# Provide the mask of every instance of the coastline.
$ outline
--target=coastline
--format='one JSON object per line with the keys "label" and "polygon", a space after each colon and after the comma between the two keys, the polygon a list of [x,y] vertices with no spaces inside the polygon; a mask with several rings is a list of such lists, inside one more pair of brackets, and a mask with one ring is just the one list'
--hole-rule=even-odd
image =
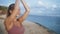
{"label": "coastline", "polygon": [[[33,22],[33,21],[25,21],[24,23],[26,22],[29,23],[30,22],[30,24],[36,25],[37,27],[39,27],[39,29],[37,28],[38,30],[41,29],[42,31],[41,32],[44,32],[42,34],[56,34],[56,32],[53,31],[53,30],[51,30],[48,28],[36,22]],[[33,27],[33,26],[32,26]],[[42,29],[41,28],[42,28]],[[43,29],[43,30],[42,30]]]}
{"label": "coastline", "polygon": [[[34,22],[36,24],[44,28],[44,29],[46,29],[47,31],[51,33],[56,33],[57,34],[55,31],[53,31],[52,29],[50,29],[36,22]],[[33,22],[33,21],[32,21]]]}

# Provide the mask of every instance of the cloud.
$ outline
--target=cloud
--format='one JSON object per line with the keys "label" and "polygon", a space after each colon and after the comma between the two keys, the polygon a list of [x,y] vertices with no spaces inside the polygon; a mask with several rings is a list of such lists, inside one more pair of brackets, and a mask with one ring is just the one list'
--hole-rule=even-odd
{"label": "cloud", "polygon": [[55,4],[52,5],[53,8],[57,8],[57,5]]}
{"label": "cloud", "polygon": [[43,11],[38,9],[31,9],[30,12],[31,15],[42,15],[43,13]]}
{"label": "cloud", "polygon": [[38,5],[43,6],[47,8],[49,8],[49,4],[42,1],[38,1]]}
{"label": "cloud", "polygon": [[38,4],[43,5],[45,4],[41,1],[38,1]]}
{"label": "cloud", "polygon": [[58,7],[56,4],[55,4],[54,4],[51,6],[53,11],[54,10]]}
{"label": "cloud", "polygon": [[44,2],[40,0],[39,2],[38,0],[38,4],[41,8],[41,6],[44,7],[46,8],[44,9],[49,9],[54,10],[59,7],[58,6],[58,5],[54,3],[52,3]]}

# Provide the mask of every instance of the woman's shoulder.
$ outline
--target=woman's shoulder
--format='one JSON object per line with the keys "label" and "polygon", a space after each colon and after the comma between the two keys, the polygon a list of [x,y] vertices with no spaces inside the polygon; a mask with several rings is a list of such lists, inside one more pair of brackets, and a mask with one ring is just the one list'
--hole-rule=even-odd
{"label": "woman's shoulder", "polygon": [[11,17],[7,17],[4,19],[4,23],[8,22],[10,18]]}

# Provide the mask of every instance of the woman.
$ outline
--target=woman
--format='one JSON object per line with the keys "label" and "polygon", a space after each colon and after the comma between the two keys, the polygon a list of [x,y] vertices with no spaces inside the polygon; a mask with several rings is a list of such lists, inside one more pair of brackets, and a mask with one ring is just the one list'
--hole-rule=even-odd
{"label": "woman", "polygon": [[[22,0],[18,1],[20,0],[16,0],[15,4],[11,4],[8,9],[7,16],[7,17],[4,23],[5,25],[6,31],[7,29],[8,34],[24,34],[24,30],[25,30],[22,24],[22,23],[26,18],[28,16],[29,12],[30,11],[28,6],[27,5],[24,1],[25,0]],[[19,3],[21,1],[23,5],[25,9],[25,13],[20,17],[18,18],[16,17],[20,14]]]}

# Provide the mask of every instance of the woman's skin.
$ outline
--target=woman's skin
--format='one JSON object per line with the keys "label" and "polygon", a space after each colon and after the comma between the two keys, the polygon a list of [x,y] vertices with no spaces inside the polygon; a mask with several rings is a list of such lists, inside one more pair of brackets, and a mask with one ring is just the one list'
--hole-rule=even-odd
{"label": "woman's skin", "polygon": [[[28,6],[25,2],[24,0],[20,0],[16,0],[14,10],[10,11],[11,15],[9,17],[8,16],[4,22],[6,29],[8,32],[13,26],[14,23],[16,25],[14,26],[20,27],[22,23],[26,18],[28,15],[30,10]],[[21,2],[23,5],[25,9],[25,13],[20,17],[18,19],[18,21],[16,17],[18,14],[19,16],[20,11],[19,13],[20,9],[19,11],[19,5],[20,1],[21,1]]]}

